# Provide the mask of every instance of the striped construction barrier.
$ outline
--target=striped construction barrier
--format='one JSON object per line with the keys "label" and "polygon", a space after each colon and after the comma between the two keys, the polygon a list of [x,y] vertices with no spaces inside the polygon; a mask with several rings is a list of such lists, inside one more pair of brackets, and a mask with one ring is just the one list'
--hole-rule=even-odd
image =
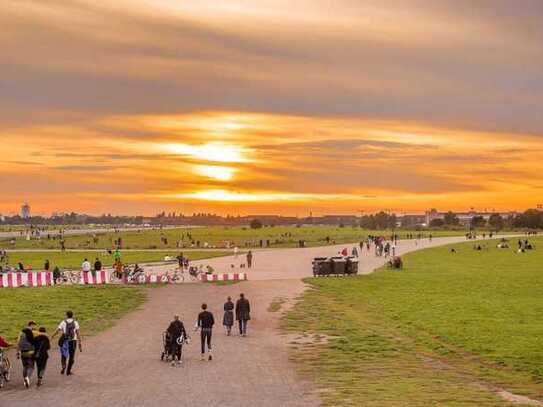
{"label": "striped construction barrier", "polygon": [[109,284],[109,274],[106,270],[102,270],[98,272],[95,272],[94,276],[91,272],[81,272],[80,284],[85,285],[94,285]]}
{"label": "striped construction barrier", "polygon": [[52,272],[30,272],[26,273],[18,272],[8,272],[0,275],[0,288],[32,287],[50,286],[54,285],[54,280]]}
{"label": "striped construction barrier", "polygon": [[224,273],[222,274],[205,274],[201,275],[201,281],[205,282],[228,281],[241,281],[248,280],[247,273]]}
{"label": "striped construction barrier", "polygon": [[163,275],[156,275],[140,275],[137,279],[127,280],[126,277],[123,281],[124,284],[154,284],[179,283],[183,283],[183,280],[171,281],[171,276]]}

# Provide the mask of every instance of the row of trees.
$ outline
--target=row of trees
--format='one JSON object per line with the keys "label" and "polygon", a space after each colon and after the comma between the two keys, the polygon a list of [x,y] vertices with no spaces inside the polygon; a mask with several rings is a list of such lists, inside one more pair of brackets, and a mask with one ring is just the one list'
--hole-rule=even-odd
{"label": "row of trees", "polygon": [[[222,216],[213,214],[195,214],[188,216],[161,213],[152,218],[145,218],[141,216],[113,216],[109,214],[98,216],[83,215],[72,213],[47,218],[38,216],[30,219],[24,219],[19,216],[7,217],[0,224],[13,225],[80,225],[91,224],[114,225],[132,224],[139,225],[147,222],[153,225],[193,225],[206,226],[219,225],[228,226],[245,225],[249,223],[251,228],[257,229],[265,225],[299,225],[307,223],[318,223],[318,218],[308,218],[304,219],[281,217],[265,220],[249,217]],[[471,219],[470,226],[475,229],[488,228],[495,230],[524,228],[529,229],[543,229],[543,210],[530,209],[522,213],[505,218],[497,214],[491,214],[488,220],[481,216],[476,216]],[[372,230],[395,229],[398,224],[398,216],[382,211],[375,214],[361,216],[360,218],[351,217],[346,224]],[[428,226],[434,228],[459,228],[464,227],[455,213],[449,211],[441,218],[433,219]],[[408,229],[413,229],[416,225],[404,225]],[[343,226],[342,221],[339,217],[337,225]]]}
{"label": "row of trees", "polygon": [[[490,215],[487,221],[482,215],[472,217],[469,226],[474,229],[478,229],[487,227],[493,230],[512,229],[524,228],[533,229],[543,229],[543,211],[535,209],[530,209],[522,213],[505,218],[496,213]],[[434,219],[431,221],[429,226],[435,228],[460,226],[460,221],[454,212],[447,212],[441,220],[441,218]]]}

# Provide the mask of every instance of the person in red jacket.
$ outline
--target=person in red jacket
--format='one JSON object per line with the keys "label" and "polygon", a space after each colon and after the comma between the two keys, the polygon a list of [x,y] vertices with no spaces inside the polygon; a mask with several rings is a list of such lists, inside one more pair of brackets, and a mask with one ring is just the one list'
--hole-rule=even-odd
{"label": "person in red jacket", "polygon": [[0,336],[0,348],[7,348],[11,346],[4,338]]}

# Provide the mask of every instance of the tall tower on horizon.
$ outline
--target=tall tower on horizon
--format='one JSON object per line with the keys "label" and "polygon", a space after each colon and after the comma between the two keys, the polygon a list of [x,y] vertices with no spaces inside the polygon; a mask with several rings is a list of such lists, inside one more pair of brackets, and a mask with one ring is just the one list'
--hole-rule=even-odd
{"label": "tall tower on horizon", "polygon": [[24,219],[29,219],[31,216],[31,208],[29,204],[28,203],[24,203],[21,207],[21,217]]}

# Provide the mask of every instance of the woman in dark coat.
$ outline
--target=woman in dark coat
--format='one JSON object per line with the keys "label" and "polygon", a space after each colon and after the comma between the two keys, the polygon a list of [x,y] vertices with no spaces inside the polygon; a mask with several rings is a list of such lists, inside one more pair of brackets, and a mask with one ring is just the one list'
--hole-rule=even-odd
{"label": "woman in dark coat", "polygon": [[231,299],[232,298],[228,296],[227,301],[224,305],[224,310],[223,325],[224,325],[226,329],[227,336],[231,336],[231,330],[234,323],[234,316],[233,312],[234,308],[234,305]]}

